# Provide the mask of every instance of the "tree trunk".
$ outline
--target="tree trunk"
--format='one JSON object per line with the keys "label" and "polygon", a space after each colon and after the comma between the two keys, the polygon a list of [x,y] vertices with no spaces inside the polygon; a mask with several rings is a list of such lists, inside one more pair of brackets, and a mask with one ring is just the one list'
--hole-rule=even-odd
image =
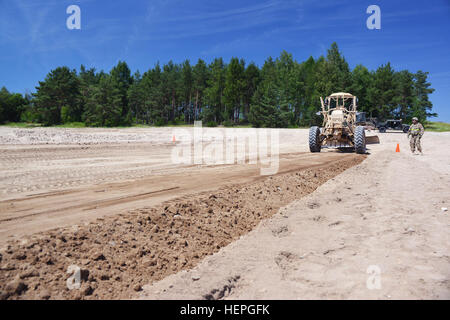
{"label": "tree trunk", "polygon": [[197,89],[196,94],[196,102],[194,112],[194,121],[197,120],[197,114],[198,104],[199,96],[199,92]]}
{"label": "tree trunk", "polygon": [[173,92],[172,95],[172,120],[175,120],[175,92]]}
{"label": "tree trunk", "polygon": [[192,105],[192,93],[190,90],[189,94],[189,98],[188,111],[188,123],[190,123],[190,113]]}

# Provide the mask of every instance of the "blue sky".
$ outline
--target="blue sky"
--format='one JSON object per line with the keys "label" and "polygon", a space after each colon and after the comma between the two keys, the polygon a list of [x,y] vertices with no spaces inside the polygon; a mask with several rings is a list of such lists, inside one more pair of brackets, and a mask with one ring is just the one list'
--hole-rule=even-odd
{"label": "blue sky", "polygon": [[[258,1],[172,0],[134,0],[124,1],[108,0],[0,0],[0,84],[15,92],[35,91],[35,87],[51,69],[64,65],[78,69],[81,64],[101,70],[109,71],[119,60],[126,60],[133,72],[138,69],[142,73],[159,61],[163,64],[171,59],[177,63],[189,58],[194,64],[199,57],[210,61],[219,55],[227,61],[234,55],[261,65],[268,56],[278,56],[282,50],[287,50],[299,61],[325,54],[331,43],[336,41],[351,67],[362,64],[373,70],[389,61],[396,70],[407,69],[413,72],[421,70],[430,72],[429,79],[436,90],[431,96],[435,112],[439,113],[437,120],[450,122],[450,36],[450,0],[392,0],[388,1],[324,0],[262,0]],[[81,7],[81,30],[68,30],[66,26],[66,9],[71,3]],[[366,29],[367,6],[375,4],[381,7],[381,30],[370,30]]]}

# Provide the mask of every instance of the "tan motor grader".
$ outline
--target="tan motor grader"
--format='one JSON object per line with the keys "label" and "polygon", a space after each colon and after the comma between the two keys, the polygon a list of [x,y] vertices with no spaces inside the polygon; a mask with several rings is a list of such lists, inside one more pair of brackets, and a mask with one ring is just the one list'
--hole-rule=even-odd
{"label": "tan motor grader", "polygon": [[322,148],[354,148],[355,152],[359,154],[366,154],[366,143],[380,143],[377,136],[366,137],[366,126],[360,125],[357,121],[357,97],[347,93],[340,92],[334,93],[324,99],[320,97],[322,110],[317,113],[324,116],[322,128],[315,126],[311,127],[309,133],[309,147],[311,152],[320,152]]}

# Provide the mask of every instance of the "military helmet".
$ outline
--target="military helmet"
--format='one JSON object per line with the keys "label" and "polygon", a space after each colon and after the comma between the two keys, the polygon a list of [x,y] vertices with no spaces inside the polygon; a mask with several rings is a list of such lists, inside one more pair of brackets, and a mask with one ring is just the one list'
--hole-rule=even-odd
{"label": "military helmet", "polygon": [[412,119],[414,122],[414,120],[418,121],[418,118],[417,117],[413,117]]}

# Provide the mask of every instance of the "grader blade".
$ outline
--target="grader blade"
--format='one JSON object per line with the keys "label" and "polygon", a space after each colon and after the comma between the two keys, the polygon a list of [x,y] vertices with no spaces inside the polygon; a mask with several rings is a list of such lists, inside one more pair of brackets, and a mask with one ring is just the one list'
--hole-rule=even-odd
{"label": "grader blade", "polygon": [[379,144],[380,142],[379,137],[376,135],[372,136],[368,136],[364,137],[366,138],[366,144]]}

